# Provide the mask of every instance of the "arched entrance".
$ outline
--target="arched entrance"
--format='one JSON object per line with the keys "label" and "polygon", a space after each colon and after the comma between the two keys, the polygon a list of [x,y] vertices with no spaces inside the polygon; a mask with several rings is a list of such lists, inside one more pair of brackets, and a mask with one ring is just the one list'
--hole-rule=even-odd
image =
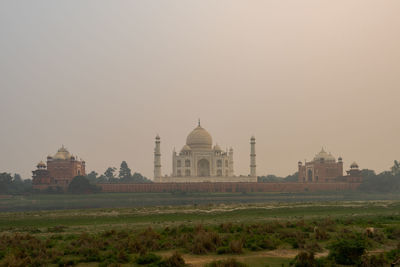
{"label": "arched entrance", "polygon": [[209,161],[205,159],[200,159],[202,160],[198,161],[197,168],[198,166],[198,176],[201,177],[205,177],[210,176],[210,166]]}
{"label": "arched entrance", "polygon": [[309,169],[308,172],[308,182],[312,182],[313,180],[313,173],[311,169]]}

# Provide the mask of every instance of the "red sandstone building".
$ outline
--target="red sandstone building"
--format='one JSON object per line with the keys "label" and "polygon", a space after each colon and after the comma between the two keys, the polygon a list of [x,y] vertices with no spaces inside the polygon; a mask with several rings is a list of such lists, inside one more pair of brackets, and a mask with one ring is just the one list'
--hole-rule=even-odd
{"label": "red sandstone building", "polygon": [[47,167],[44,162],[40,162],[37,166],[37,169],[33,173],[33,188],[41,190],[49,188],[57,189],[58,188],[65,190],[74,177],[82,175],[86,175],[85,170],[85,161],[79,159],[75,156],[71,155],[67,149],[62,146],[57,152],[54,156],[47,156]]}
{"label": "red sandstone building", "polygon": [[341,157],[339,157],[337,162],[335,158],[331,153],[325,152],[323,148],[314,158],[313,161],[303,163],[299,161],[298,163],[299,181],[301,183],[319,183],[342,182],[361,182],[361,172],[358,167],[357,163],[353,163],[350,170],[348,171],[346,176],[343,176],[343,162]]}

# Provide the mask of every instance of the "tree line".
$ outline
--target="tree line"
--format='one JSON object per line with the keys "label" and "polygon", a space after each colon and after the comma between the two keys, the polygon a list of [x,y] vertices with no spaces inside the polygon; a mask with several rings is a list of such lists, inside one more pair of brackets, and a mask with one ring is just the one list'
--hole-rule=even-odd
{"label": "tree line", "polygon": [[128,166],[127,162],[123,160],[117,174],[117,168],[113,167],[108,167],[104,173],[100,175],[94,171],[90,172],[86,177],[90,183],[151,183],[152,181],[141,174],[136,172],[132,174],[132,170]]}
{"label": "tree line", "polygon": [[32,181],[31,179],[27,179],[23,180],[19,174],[17,174],[11,175],[13,174],[2,172],[4,173],[0,173],[0,194],[20,194],[32,191]]}

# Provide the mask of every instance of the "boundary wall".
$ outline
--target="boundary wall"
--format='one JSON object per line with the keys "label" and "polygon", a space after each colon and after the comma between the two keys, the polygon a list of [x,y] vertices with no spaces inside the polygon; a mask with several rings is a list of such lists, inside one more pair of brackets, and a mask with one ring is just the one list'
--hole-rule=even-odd
{"label": "boundary wall", "polygon": [[330,183],[297,183],[293,182],[289,183],[249,183],[245,182],[235,183],[228,183],[223,182],[217,183],[203,182],[205,183],[148,183],[126,184],[97,184],[102,190],[102,192],[126,192],[149,193],[178,192],[304,192],[311,191],[309,192],[320,191],[344,191],[355,190],[359,187],[360,183],[348,183],[344,182]]}

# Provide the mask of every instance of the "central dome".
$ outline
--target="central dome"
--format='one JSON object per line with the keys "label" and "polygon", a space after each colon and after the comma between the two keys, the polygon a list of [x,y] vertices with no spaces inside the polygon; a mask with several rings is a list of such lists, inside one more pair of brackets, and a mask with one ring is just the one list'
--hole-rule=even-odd
{"label": "central dome", "polygon": [[330,153],[325,152],[323,148],[322,149],[314,158],[314,161],[320,161],[322,160],[328,162],[335,162],[336,160],[334,156]]}
{"label": "central dome", "polygon": [[62,146],[53,157],[53,159],[60,160],[65,160],[70,159],[71,155],[67,149]]}
{"label": "central dome", "polygon": [[191,149],[207,149],[211,150],[212,148],[212,138],[210,134],[203,128],[200,125],[197,127],[188,135],[186,143]]}

